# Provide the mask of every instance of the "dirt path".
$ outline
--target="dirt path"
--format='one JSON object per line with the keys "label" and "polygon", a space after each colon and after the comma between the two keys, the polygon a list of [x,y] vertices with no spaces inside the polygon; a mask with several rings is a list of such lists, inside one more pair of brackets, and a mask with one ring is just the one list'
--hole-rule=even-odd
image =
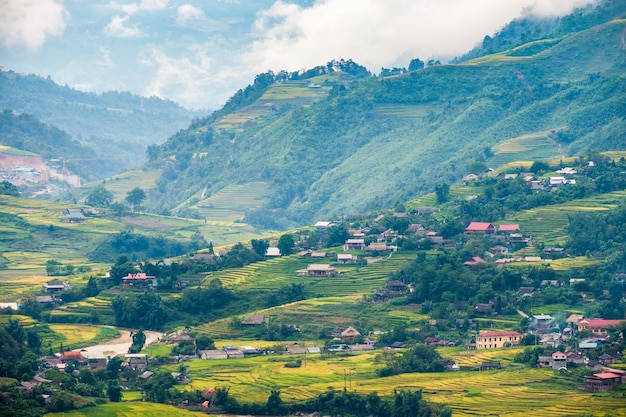
{"label": "dirt path", "polygon": [[[96,358],[105,358],[119,354],[127,353],[132,341],[131,332],[136,331],[137,330],[129,329],[115,328],[122,334],[118,338],[95,345],[80,349],[81,354],[86,357],[91,359]],[[151,331],[144,331],[146,338],[145,346],[146,346],[159,340],[164,334],[162,333]]]}

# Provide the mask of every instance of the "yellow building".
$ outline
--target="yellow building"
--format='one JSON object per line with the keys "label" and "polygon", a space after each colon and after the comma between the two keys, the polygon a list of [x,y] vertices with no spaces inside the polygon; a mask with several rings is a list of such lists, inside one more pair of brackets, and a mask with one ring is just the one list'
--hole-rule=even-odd
{"label": "yellow building", "polygon": [[499,332],[485,332],[480,334],[476,336],[476,349],[501,348],[507,346],[511,346],[518,345],[520,341],[522,335],[515,331],[503,331]]}

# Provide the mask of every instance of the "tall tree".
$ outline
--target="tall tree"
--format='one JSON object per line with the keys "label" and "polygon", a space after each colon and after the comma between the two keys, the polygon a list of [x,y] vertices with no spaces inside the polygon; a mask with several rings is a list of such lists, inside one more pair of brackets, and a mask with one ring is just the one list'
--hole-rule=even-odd
{"label": "tall tree", "polygon": [[85,201],[85,204],[95,207],[108,207],[113,201],[114,196],[113,193],[105,188],[104,185],[100,184],[90,192]]}
{"label": "tall tree", "polygon": [[133,210],[138,209],[146,198],[146,194],[144,190],[139,187],[135,187],[135,188],[128,192],[125,200],[133,206]]}
{"label": "tall tree", "polygon": [[277,246],[279,249],[281,254],[285,256],[292,254],[294,250],[295,243],[292,235],[288,234],[283,234],[279,239]]}

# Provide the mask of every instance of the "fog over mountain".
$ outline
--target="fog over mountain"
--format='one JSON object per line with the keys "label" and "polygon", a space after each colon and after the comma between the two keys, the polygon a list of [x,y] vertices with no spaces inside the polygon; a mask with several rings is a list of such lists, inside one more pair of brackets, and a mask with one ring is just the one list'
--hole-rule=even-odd
{"label": "fog over mountain", "polygon": [[413,58],[445,60],[465,52],[513,19],[527,15],[558,16],[595,1],[591,0],[384,0],[306,0],[278,1],[214,0],[208,1],[186,0],[96,1],[66,0],[3,0],[0,10],[0,63],[5,69],[51,77],[57,82],[88,91],[126,90],[138,94],[168,98],[188,107],[202,109],[215,109],[237,90],[248,84],[255,74],[269,70],[297,70],[340,58],[353,59],[377,74],[382,67],[405,66]]}

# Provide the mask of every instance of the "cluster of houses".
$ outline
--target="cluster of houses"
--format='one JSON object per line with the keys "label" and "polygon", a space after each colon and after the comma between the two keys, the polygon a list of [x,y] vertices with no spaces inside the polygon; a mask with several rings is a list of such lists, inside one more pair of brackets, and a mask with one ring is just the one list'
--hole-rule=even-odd
{"label": "cluster of houses", "polygon": [[[565,167],[555,171],[555,175],[551,176],[545,179],[537,179],[534,173],[530,172],[514,173],[504,174],[503,179],[510,180],[520,177],[525,181],[532,190],[547,190],[552,191],[556,190],[556,187],[566,184],[576,184],[576,180],[574,177],[577,173],[576,169],[569,167]],[[468,184],[479,179],[479,175],[472,173],[462,177],[462,184]],[[493,178],[498,178],[500,174],[492,169],[488,169],[486,175]],[[589,164],[593,164],[591,160]]]}

